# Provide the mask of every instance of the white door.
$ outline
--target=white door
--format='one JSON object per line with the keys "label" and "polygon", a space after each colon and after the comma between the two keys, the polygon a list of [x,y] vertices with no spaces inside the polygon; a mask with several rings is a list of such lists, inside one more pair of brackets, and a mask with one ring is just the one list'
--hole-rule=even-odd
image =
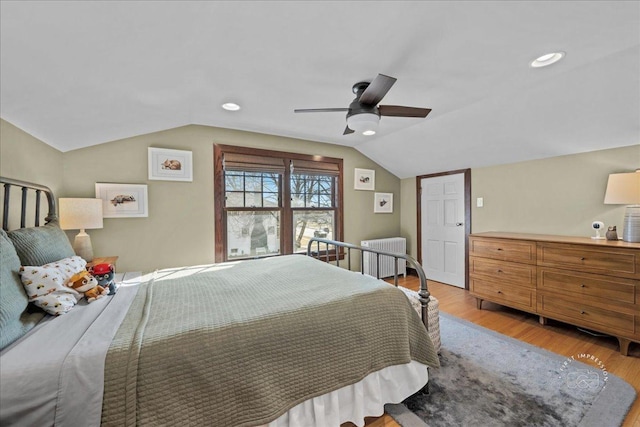
{"label": "white door", "polygon": [[465,284],[465,214],[464,173],[424,178],[421,181],[421,243],[422,265],[428,279],[464,288]]}

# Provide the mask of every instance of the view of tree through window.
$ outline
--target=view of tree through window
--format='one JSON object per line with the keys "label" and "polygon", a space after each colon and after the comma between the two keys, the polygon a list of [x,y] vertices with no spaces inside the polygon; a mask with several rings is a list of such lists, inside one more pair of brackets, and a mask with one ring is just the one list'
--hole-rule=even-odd
{"label": "view of tree through window", "polygon": [[297,174],[293,173],[290,181],[291,205],[293,211],[294,225],[294,252],[306,251],[309,237],[322,237],[332,239],[334,222],[333,210],[325,210],[334,207],[336,179],[334,176]]}
{"label": "view of tree through window", "polygon": [[273,173],[234,171],[226,171],[225,176],[225,207],[230,208],[250,208],[250,210],[227,210],[227,235],[228,259],[274,254],[280,253],[280,210],[265,210],[261,208],[279,208],[281,175]]}
{"label": "view of tree through window", "polygon": [[214,186],[216,199],[222,196],[221,212],[216,212],[216,261],[259,257],[306,251],[310,237],[341,238],[341,183],[342,161],[338,159],[318,160],[314,157],[288,153],[265,151],[265,156],[260,155],[262,150],[253,150],[249,153],[239,147],[217,146],[215,150],[216,164],[222,164],[222,170],[217,170]]}
{"label": "view of tree through window", "polygon": [[226,199],[225,203],[227,207],[275,207],[279,206],[280,182],[281,177],[280,174],[252,172],[230,171],[225,173],[225,183]]}

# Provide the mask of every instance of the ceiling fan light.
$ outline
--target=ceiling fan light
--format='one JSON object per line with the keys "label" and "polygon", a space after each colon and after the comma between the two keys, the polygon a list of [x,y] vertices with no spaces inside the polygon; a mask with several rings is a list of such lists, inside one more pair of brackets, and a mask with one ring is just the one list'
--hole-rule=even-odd
{"label": "ceiling fan light", "polygon": [[347,118],[347,124],[350,129],[356,132],[360,133],[364,135],[372,135],[376,133],[378,126],[379,120],[379,116],[375,114],[371,113],[362,113],[358,114],[352,115]]}

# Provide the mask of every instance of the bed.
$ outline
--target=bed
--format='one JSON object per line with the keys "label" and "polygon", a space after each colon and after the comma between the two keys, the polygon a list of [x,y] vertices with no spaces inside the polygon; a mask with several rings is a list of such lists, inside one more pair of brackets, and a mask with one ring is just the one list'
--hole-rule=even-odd
{"label": "bed", "polygon": [[[58,228],[54,197],[47,187],[1,177],[5,198],[2,233],[2,291],[0,295],[1,350],[0,355],[0,425],[22,425],[91,426],[96,425],[337,426],[348,421],[362,427],[365,417],[382,415],[384,403],[397,403],[425,386],[428,380],[428,368],[440,365],[427,331],[428,292],[422,268],[409,256],[379,252],[378,256],[403,256],[417,271],[421,281],[422,321],[403,292],[384,282],[351,270],[351,253],[361,247],[319,238],[309,243],[308,256],[296,255],[160,270],[120,286],[117,294],[88,303],[82,299],[60,315],[45,314],[42,309],[52,310],[51,305],[38,308],[38,296],[25,293],[27,273],[58,278],[80,267],[65,233]],[[30,196],[39,200],[42,193],[47,197],[48,215],[41,227],[37,211],[33,227],[26,227],[25,207]],[[11,186],[21,188],[20,227],[7,232]],[[347,269],[321,260],[346,258]],[[62,287],[59,298],[69,298]],[[57,290],[45,296],[57,296]]]}

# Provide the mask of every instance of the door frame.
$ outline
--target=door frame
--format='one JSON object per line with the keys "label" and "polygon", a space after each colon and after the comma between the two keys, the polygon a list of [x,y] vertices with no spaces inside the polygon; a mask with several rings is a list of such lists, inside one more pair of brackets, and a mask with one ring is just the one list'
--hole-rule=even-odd
{"label": "door frame", "polygon": [[418,261],[422,264],[422,258],[421,207],[421,180],[427,178],[431,178],[448,175],[463,174],[464,184],[464,224],[465,238],[464,242],[465,248],[465,280],[465,289],[469,290],[469,251],[468,242],[471,231],[471,169],[464,169],[416,176],[416,190],[417,212],[417,247]]}

